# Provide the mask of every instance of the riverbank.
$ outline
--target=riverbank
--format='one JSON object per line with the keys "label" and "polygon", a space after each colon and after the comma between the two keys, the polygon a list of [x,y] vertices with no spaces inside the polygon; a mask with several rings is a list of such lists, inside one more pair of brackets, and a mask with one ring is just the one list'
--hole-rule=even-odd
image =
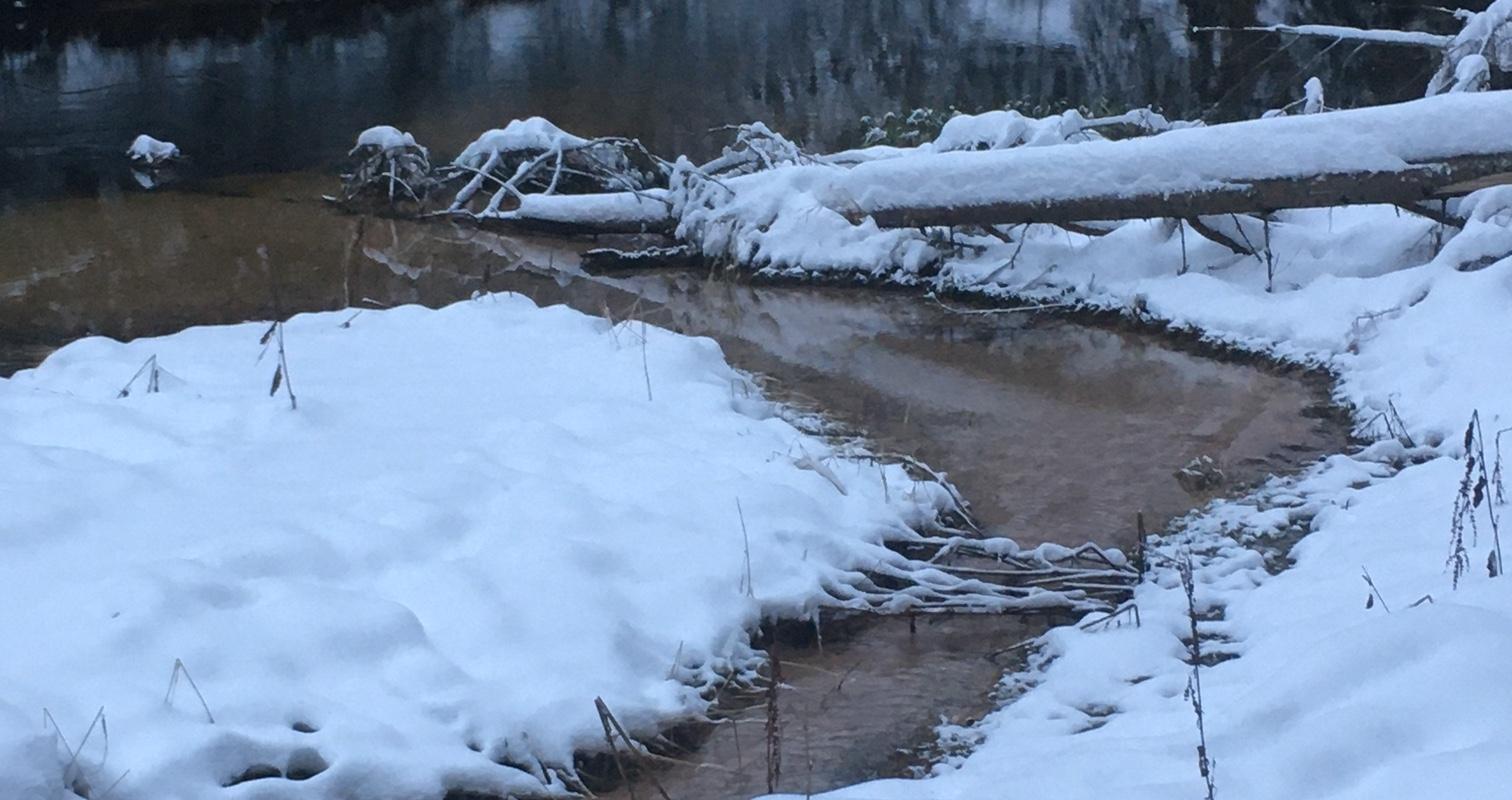
{"label": "riverbank", "polygon": [[[947,259],[936,277],[903,280],[1030,305],[1052,302],[1191,332],[1216,345],[1325,369],[1337,376],[1336,399],[1353,409],[1357,430],[1377,444],[1329,458],[1297,478],[1277,479],[1246,498],[1218,502],[1179,522],[1152,546],[1154,573],[1134,594],[1144,626],[1092,631],[1061,627],[1044,638],[1035,669],[1012,679],[1023,695],[963,735],[980,743],[976,753],[940,766],[927,781],[868,783],[827,796],[838,798],[969,798],[1014,786],[1019,792],[1070,798],[1202,796],[1190,617],[1195,613],[1202,657],[1201,720],[1220,798],[1421,796],[1498,797],[1501,785],[1484,767],[1507,759],[1509,697],[1498,677],[1512,630],[1512,593],[1500,575],[1497,523],[1506,509],[1499,481],[1501,433],[1512,424],[1512,339],[1505,330],[1512,313],[1512,215],[1504,189],[1490,189],[1464,200],[1462,232],[1385,208],[1282,213],[1267,228],[1273,260],[1239,255],[1163,223],[1130,223],[1103,237],[1086,237],[1046,227],[1016,229],[1020,242],[965,237],[967,255]],[[1177,568],[1190,556],[1195,567],[1194,603],[1189,605]]]}

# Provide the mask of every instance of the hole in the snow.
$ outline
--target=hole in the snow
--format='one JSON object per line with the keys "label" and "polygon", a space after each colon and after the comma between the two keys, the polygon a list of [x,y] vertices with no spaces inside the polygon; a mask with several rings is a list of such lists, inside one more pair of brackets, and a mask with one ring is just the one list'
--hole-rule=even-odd
{"label": "hole in the snow", "polygon": [[286,773],[288,779],[294,781],[303,781],[314,777],[329,768],[328,762],[315,750],[311,748],[300,748],[292,753],[289,758]]}
{"label": "hole in the snow", "polygon": [[309,723],[304,721],[296,721],[291,726],[294,731],[305,734],[312,734],[318,731],[320,729]]}
{"label": "hole in the snow", "polygon": [[257,780],[283,777],[283,773],[272,764],[252,764],[242,772],[222,785],[229,787]]}

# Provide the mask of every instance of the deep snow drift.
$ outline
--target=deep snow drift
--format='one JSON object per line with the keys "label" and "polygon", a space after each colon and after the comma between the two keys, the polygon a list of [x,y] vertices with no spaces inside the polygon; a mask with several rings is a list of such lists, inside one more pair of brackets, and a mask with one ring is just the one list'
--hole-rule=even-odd
{"label": "deep snow drift", "polygon": [[[210,797],[235,778],[275,774],[240,786],[236,797],[438,798],[448,786],[498,793],[564,791],[574,748],[601,744],[596,695],[633,729],[703,710],[699,687],[754,666],[746,632],[764,613],[801,617],[875,564],[899,558],[880,543],[932,518],[946,497],[936,483],[916,483],[899,467],[843,457],[778,417],[708,340],[600,320],[508,295],[486,296],[436,311],[417,308],[299,315],[284,326],[289,378],[269,397],[279,337],[260,345],[267,323],[199,328],[124,344],[97,338],[77,341],[0,385],[0,577],[0,796],[54,798],[79,779],[101,792],[123,775],[115,800]],[[178,659],[187,670],[164,703]]]}

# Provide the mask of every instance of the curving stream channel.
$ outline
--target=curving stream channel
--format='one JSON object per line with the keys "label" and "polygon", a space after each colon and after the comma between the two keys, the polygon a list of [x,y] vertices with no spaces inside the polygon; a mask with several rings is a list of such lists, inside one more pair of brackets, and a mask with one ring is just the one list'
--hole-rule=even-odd
{"label": "curving stream channel", "polygon": [[[947,472],[986,529],[1021,541],[1130,545],[1139,513],[1153,530],[1209,498],[1184,492],[1172,473],[1199,455],[1214,458],[1227,475],[1221,494],[1346,447],[1348,430],[1331,408],[1326,378],[1198,352],[1169,336],[1052,316],[957,308],[898,291],[757,285],[738,277],[668,270],[595,278],[575,268],[584,242],[500,237],[463,228],[337,216],[318,202],[355,132],[374,123],[400,124],[445,155],[508,118],[542,113],[581,133],[638,135],[657,152],[708,155],[719,146],[711,127],[762,118],[819,150],[859,143],[862,116],[923,105],[1122,108],[1153,103],[1176,115],[1220,119],[1252,116],[1292,100],[1307,72],[1356,91],[1347,104],[1390,101],[1419,87],[1432,62],[1413,51],[1278,44],[1257,34],[1196,34],[1192,26],[1260,24],[1279,7],[1306,12],[1310,21],[1371,27],[1440,25],[1428,11],[1339,0],[932,1],[558,0],[294,1],[132,0],[80,11],[73,2],[19,4],[0,15],[0,376],[35,363],[54,347],[88,333],[128,338],[274,315],[269,263],[277,273],[282,312],[407,304],[443,305],[482,291],[512,291],[617,319],[633,318],[717,340],[735,366],[759,374],[776,400],[823,413],[841,432]],[[783,639],[779,790],[804,793],[919,769],[938,756],[935,726],[972,721],[991,709],[1009,660],[994,654],[1042,630],[1042,620],[979,618],[859,620],[826,628],[824,642]],[[657,771],[673,799],[745,797],[766,792],[762,706],[734,697],[720,704],[724,724],[679,730],[682,764]],[[176,141],[192,156],[181,184],[156,194],[135,190],[119,154],[133,135],[145,130]],[[630,797],[605,776],[605,795]]]}
{"label": "curving stream channel", "polygon": [[[863,436],[877,451],[910,455],[948,473],[986,529],[1028,543],[1130,545],[1138,512],[1155,529],[1207,498],[1185,493],[1172,474],[1195,456],[1213,457],[1229,478],[1221,493],[1344,447],[1348,431],[1330,411],[1327,380],[1189,352],[1167,337],[1039,315],[947,307],[912,293],[869,289],[755,285],[736,277],[663,269],[619,277],[588,276],[575,266],[584,241],[508,238],[461,228],[335,215],[313,199],[329,178],[303,174],[216,181],[207,189],[35,205],[6,221],[9,252],[46,269],[0,275],[0,319],[27,332],[0,338],[0,363],[7,371],[36,362],[53,345],[87,332],[127,338],[272,314],[269,273],[257,249],[266,246],[286,310],[450,303],[480,291],[513,291],[619,320],[630,318],[716,339],[736,366],[759,374],[775,399],[822,413],[845,434]],[[1042,631],[1045,621],[1012,617],[855,620],[826,629],[822,647],[812,640],[780,641],[785,683],[779,697],[783,790],[812,793],[874,777],[910,774],[937,756],[935,725],[971,722],[989,711],[1008,661],[994,654]],[[766,791],[763,701],[731,698],[720,706],[724,724],[682,729],[680,765],[657,772],[672,798],[748,797]],[[612,790],[612,773],[598,785]]]}

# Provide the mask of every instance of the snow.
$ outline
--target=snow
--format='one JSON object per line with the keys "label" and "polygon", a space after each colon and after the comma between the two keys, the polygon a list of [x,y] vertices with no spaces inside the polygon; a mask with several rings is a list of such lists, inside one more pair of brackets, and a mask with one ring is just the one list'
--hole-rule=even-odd
{"label": "snow", "polygon": [[1491,77],[1491,66],[1488,60],[1482,55],[1477,53],[1466,56],[1459,61],[1455,68],[1455,79],[1450,91],[1455,92],[1475,92],[1484,91],[1489,84]]}
{"label": "snow", "polygon": [[480,167],[496,154],[504,154],[528,151],[545,151],[557,149],[578,147],[588,144],[587,140],[564,131],[546,119],[539,117],[531,117],[523,120],[512,120],[502,129],[494,129],[486,132],[468,146],[456,159],[456,163],[476,168]]}
{"label": "snow", "polygon": [[356,149],[367,147],[375,147],[382,151],[386,151],[419,147],[415,139],[411,134],[387,125],[382,125],[369,128],[360,133],[356,142]]}
{"label": "snow", "polygon": [[1080,113],[1072,110],[1063,115],[1041,119],[1031,118],[1013,110],[1001,110],[972,115],[957,115],[946,122],[933,144],[936,153],[960,150],[1003,149],[1021,146],[1039,146],[1064,143],[1070,135],[1082,132],[1084,119]]}
{"label": "snow", "polygon": [[[1205,651],[1237,656],[1201,670],[1206,731],[1220,798],[1354,800],[1394,797],[1501,798],[1506,790],[1494,766],[1512,762],[1512,693],[1502,676],[1512,652],[1512,585],[1487,573],[1493,541],[1489,511],[1508,507],[1494,495],[1475,511],[1479,537],[1466,536],[1470,569],[1457,588],[1447,566],[1452,508],[1466,468],[1462,437],[1472,414],[1479,412],[1488,459],[1497,459],[1494,436],[1512,423],[1512,190],[1497,186],[1448,204],[1468,221],[1460,232],[1389,207],[1363,207],[1279,212],[1268,226],[1273,260],[1235,254],[1170,221],[1129,221],[1094,239],[1045,225],[1013,227],[1014,243],[958,231],[959,250],[943,251],[934,274],[896,264],[869,273],[930,288],[1110,310],[1198,335],[1207,340],[1333,371],[1337,399],[1353,409],[1361,435],[1379,441],[1357,453],[1334,455],[1304,472],[1197,511],[1152,544],[1155,568],[1134,595],[1144,624],[1054,629],[1024,669],[1004,679],[1010,702],[974,727],[943,726],[941,735],[980,743],[973,754],[947,759],[926,780],[876,780],[823,795],[828,800],[952,800],[1002,795],[1080,799],[1202,797],[1195,717],[1188,701],[1187,602],[1173,564],[1190,554],[1195,563],[1198,605],[1216,618],[1201,623]],[[988,197],[1134,183],[1143,175],[1096,153],[1142,153],[1150,164],[1200,182],[1210,167],[1261,177],[1276,168],[1334,169],[1427,160],[1437,147],[1504,148],[1508,94],[1450,94],[1410,107],[1327,113],[1167,134],[1129,145],[1081,144],[996,152],[902,155],[866,161],[838,178],[809,181],[810,197],[848,186],[862,206],[908,196]],[[1267,235],[1259,219],[1205,219],[1257,244]],[[812,265],[784,269],[829,278],[836,266],[817,255]],[[1381,594],[1369,608],[1362,567]],[[806,198],[775,211],[778,218],[808,206]],[[795,176],[770,177],[772,184],[796,184]]]}
{"label": "snow", "polygon": [[[62,781],[81,773],[98,793],[124,773],[115,800],[203,798],[258,763],[286,772],[330,767],[306,782],[268,777],[226,796],[436,798],[448,787],[490,792],[561,790],[573,750],[602,740],[592,700],[599,695],[632,730],[703,710],[699,686],[753,666],[746,631],[764,615],[805,616],[866,569],[896,558],[882,540],[906,535],[950,501],[937,484],[915,484],[901,468],[848,457],[788,424],[724,361],[716,343],[632,324],[614,326],[560,307],[538,309],[522,297],[498,294],[443,308],[304,314],[287,321],[283,334],[298,410],[268,391],[277,356],[260,345],[267,323],[200,328],[126,343],[86,337],[0,384],[0,627],[0,784],[6,797],[59,797]],[[164,702],[177,659],[189,671]],[[107,725],[85,733],[101,706]]]}
{"label": "snow", "polygon": [[1304,84],[1304,114],[1313,114],[1320,113],[1326,110],[1324,85],[1318,77],[1312,77]]}
{"label": "snow", "polygon": [[1450,90],[1459,76],[1459,67],[1465,58],[1481,57],[1504,71],[1512,67],[1512,35],[1509,31],[1509,25],[1512,21],[1512,0],[1493,0],[1485,10],[1469,14],[1460,32],[1446,45],[1443,63],[1429,84],[1428,95],[1436,95]]}
{"label": "snow", "polygon": [[[597,740],[591,700],[600,695],[634,728],[701,710],[696,688],[753,662],[744,634],[762,615],[804,616],[915,526],[947,502],[940,489],[848,459],[774,415],[708,341],[606,322],[500,295],[441,309],[300,316],[286,327],[299,412],[267,394],[271,363],[256,364],[261,324],[200,329],[126,344],[86,338],[0,386],[0,457],[9,465],[0,515],[0,637],[15,653],[0,665],[0,785],[56,786],[72,756],[36,718],[44,707],[74,744],[103,704],[113,732],[108,757],[93,738],[79,759],[97,786],[130,768],[119,798],[201,797],[252,764],[330,764],[310,782],[260,781],[259,796],[408,797],[453,786],[504,792],[560,783],[573,749]],[[1512,427],[1512,188],[1487,188],[1448,206],[1468,221],[1459,233],[1395,209],[1370,206],[1203,220],[1237,238],[1269,243],[1270,258],[1237,255],[1173,221],[1125,221],[1095,239],[1045,225],[1014,227],[1010,243],[960,230],[949,249],[925,232],[879,229],[865,212],[915,201],[970,203],[1210,186],[1223,181],[1382,168],[1505,149],[1512,95],[1451,93],[1408,104],[1174,131],[1134,142],[1072,141],[1061,117],[1032,121],[1007,112],[960,119],[929,146],[868,150],[717,180],[680,161],[666,194],[527,199],[520,210],[545,218],[666,213],[706,256],[811,279],[861,275],[932,288],[1113,311],[1248,351],[1331,370],[1368,446],[1197,511],[1151,543],[1152,572],[1134,595],[1143,624],[1056,628],[1004,687],[1014,700],[971,729],[946,729],[980,744],[920,781],[874,781],[828,794],[835,800],[942,800],[1016,794],[1067,799],[1200,797],[1186,647],[1188,605],[1174,563],[1192,558],[1205,651],[1232,657],[1202,670],[1206,733],[1223,799],[1502,798],[1497,766],[1512,762],[1512,584],[1488,574],[1494,486],[1468,543],[1470,570],[1458,584],[1445,568],[1451,513],[1467,464],[1462,431],[1476,413],[1496,459],[1496,433]],[[459,161],[570,141],[549,122],[529,120],[483,136]],[[212,725],[189,686],[160,701],[175,659],[183,659],[216,719]],[[114,395],[150,356],[156,356],[163,392]],[[751,572],[746,580],[742,515],[750,536]],[[1026,148],[1044,131],[1066,142]]]}
{"label": "snow", "polygon": [[834,192],[834,182],[844,174],[840,167],[825,164],[784,166],[772,170],[720,180],[705,179],[682,160],[672,176],[673,216],[678,220],[677,237],[697,243],[704,255],[715,261],[733,261],[771,270],[858,272],[879,275],[898,264],[908,272],[917,272],[936,259],[934,253],[915,231],[882,231],[871,219],[861,219],[858,224],[837,211],[847,200]]}
{"label": "snow", "polygon": [[[1202,624],[1204,632],[1222,636],[1203,647],[1240,656],[1202,671],[1205,721],[1220,797],[1265,799],[1418,797],[1499,798],[1505,791],[1492,766],[1512,759],[1512,695],[1501,676],[1512,649],[1512,591],[1483,574],[1455,592],[1443,573],[1444,513],[1461,466],[1447,457],[1409,467],[1383,482],[1379,465],[1339,456],[1294,484],[1269,486],[1270,499],[1287,504],[1275,510],[1224,504],[1194,522],[1185,536],[1162,544],[1165,555],[1196,550],[1199,605],[1223,610],[1222,620]],[[923,782],[881,781],[822,796],[828,799],[979,798],[1010,782],[1023,796],[1160,798],[1203,795],[1195,761],[1196,731],[1192,710],[1183,697],[1189,669],[1183,661],[1186,602],[1169,569],[1162,569],[1136,593],[1144,625],[1089,632],[1070,627],[1051,632],[1041,659],[1055,657],[1042,674],[1017,679],[1040,682],[979,726],[980,749]],[[1261,546],[1292,515],[1314,529],[1292,552],[1298,564],[1276,576],[1219,525],[1243,530]],[[1362,564],[1387,602],[1366,608]],[[1093,726],[1102,709],[1113,710],[1104,725]]]}
{"label": "snow", "polygon": [[135,162],[150,166],[179,157],[180,152],[177,146],[170,142],[161,141],[146,134],[141,134],[136,137],[126,152],[127,156]]}
{"label": "snow", "polygon": [[655,230],[667,227],[669,220],[669,201],[666,190],[652,189],[647,191],[578,195],[560,195],[526,194],[521,197],[518,209],[496,213],[500,219],[518,219],[570,223],[591,223],[611,228],[627,230],[637,228]]}

